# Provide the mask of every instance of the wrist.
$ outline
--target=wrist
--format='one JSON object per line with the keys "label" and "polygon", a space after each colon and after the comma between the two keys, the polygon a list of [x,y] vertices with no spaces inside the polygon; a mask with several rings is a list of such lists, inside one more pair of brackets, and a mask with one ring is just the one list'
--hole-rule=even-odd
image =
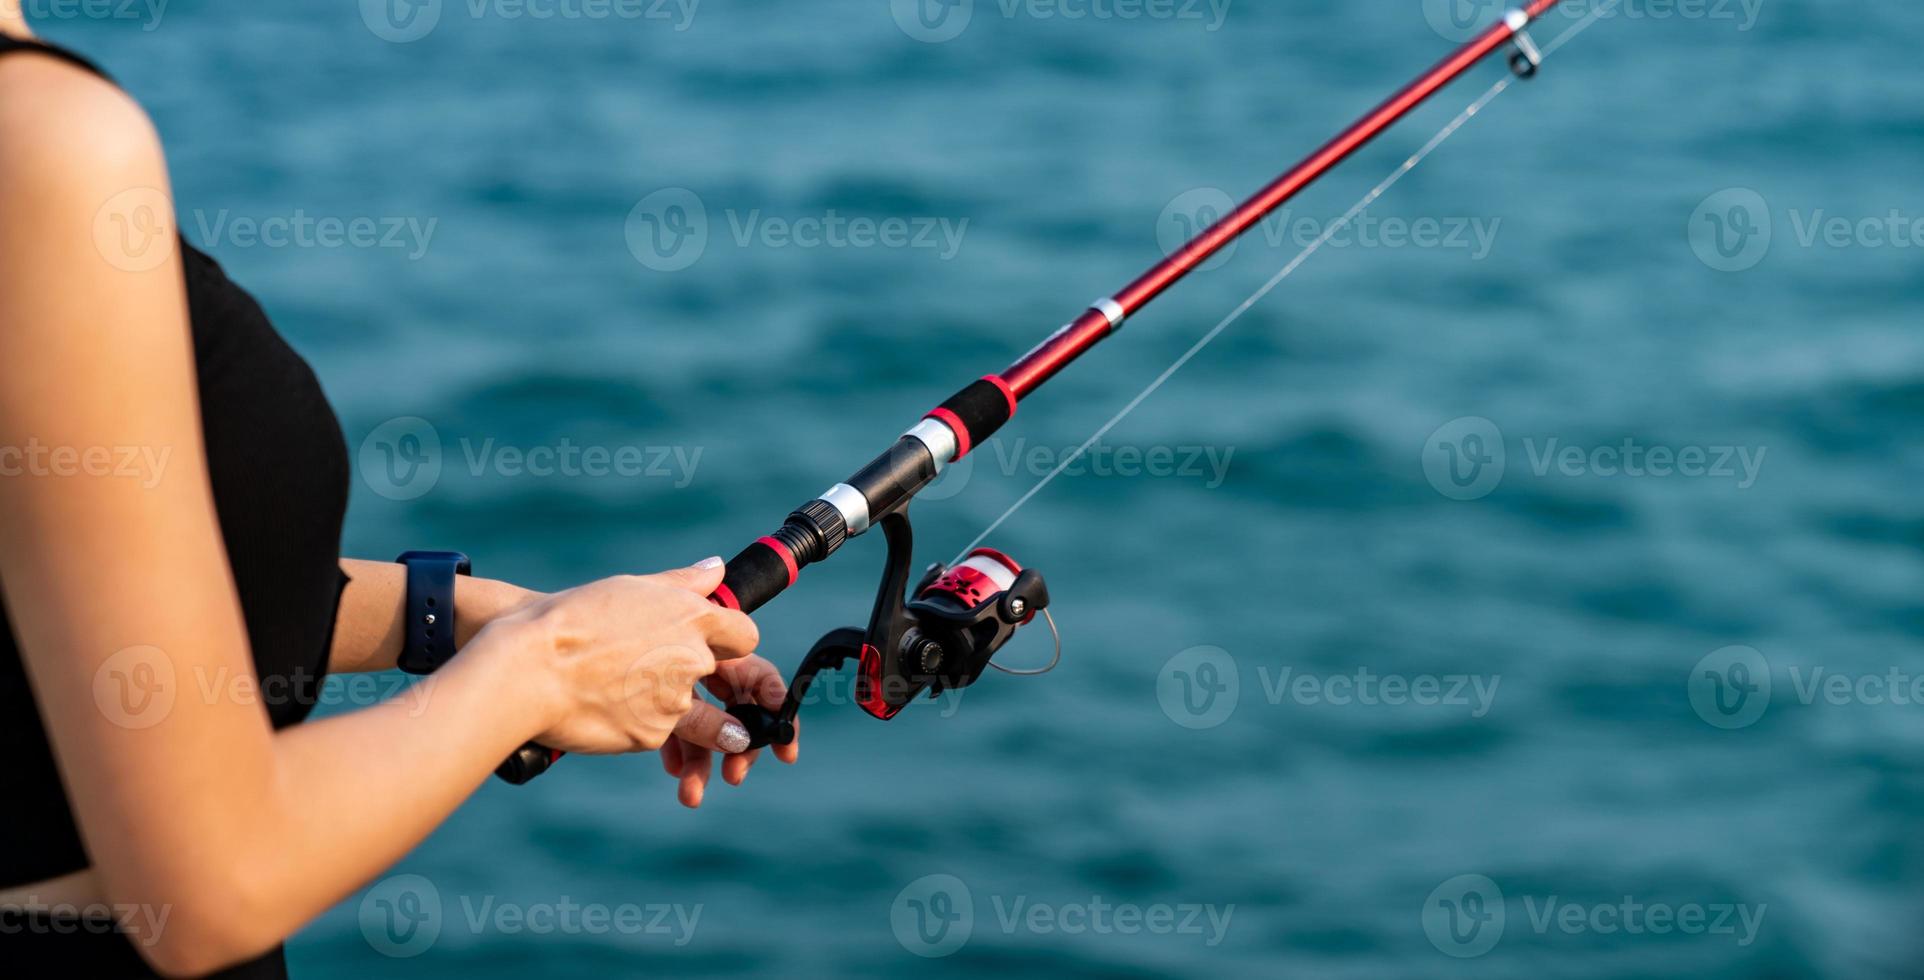
{"label": "wrist", "polygon": [[543,594],[504,581],[463,576],[458,582],[455,597],[456,608],[455,617],[456,641],[458,646],[464,646],[492,622]]}
{"label": "wrist", "polygon": [[540,617],[501,617],[481,628],[456,662],[467,660],[481,665],[501,682],[503,696],[516,705],[520,723],[514,726],[525,741],[558,725],[567,712],[556,664],[553,639]]}

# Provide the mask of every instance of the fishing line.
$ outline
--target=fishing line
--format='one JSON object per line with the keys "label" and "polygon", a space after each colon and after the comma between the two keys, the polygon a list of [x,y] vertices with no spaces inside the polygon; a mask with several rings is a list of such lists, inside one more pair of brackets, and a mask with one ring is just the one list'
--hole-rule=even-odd
{"label": "fishing line", "polygon": [[[1220,335],[1294,272],[1303,263],[1505,90],[1519,78],[1513,74],[1505,74],[1336,220],[1269,279],[1231,311],[1129,401],[962,549],[963,556],[977,548],[984,540]],[[1576,23],[1542,46],[1543,60],[1620,4],[1620,0],[1610,0],[1597,6]]]}
{"label": "fishing line", "polygon": [[[1539,51],[1527,28],[1557,6],[1560,0],[1525,0],[1486,27],[1119,290],[1096,301],[1001,372],[981,376],[932,409],[861,469],[789,513],[774,532],[759,537],[726,562],[722,579],[707,599],[725,608],[751,614],[796,584],[801,570],[830,557],[852,538],[879,529],[886,541],[881,577],[866,625],[829,630],[802,658],[779,708],[741,703],[726,709],[749,733],[751,747],[793,742],[797,713],[809,686],[818,674],[854,664],[854,702],[876,719],[890,720],[917,698],[971,686],[993,664],[993,657],[1024,627],[1039,618],[1049,625],[1056,649],[1048,664],[1012,673],[1042,673],[1059,662],[1061,645],[1044,576],[1001,551],[978,545],[1274,288],[1511,84],[1507,77],[1488,89],[1203,336],[997,519],[953,565],[931,564],[917,578],[909,503],[950,464],[962,460],[1014,417],[1021,401],[1096,345],[1119,331],[1130,317],[1305,189],[1490,56],[1503,56],[1517,78],[1533,75],[1545,56],[1621,2],[1608,0]],[[524,783],[550,768],[565,753],[532,741],[518,748],[495,772],[508,782]]]}

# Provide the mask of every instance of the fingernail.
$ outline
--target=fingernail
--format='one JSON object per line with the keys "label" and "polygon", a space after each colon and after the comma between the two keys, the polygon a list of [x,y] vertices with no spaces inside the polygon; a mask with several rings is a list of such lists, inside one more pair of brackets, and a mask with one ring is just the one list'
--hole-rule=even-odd
{"label": "fingernail", "polygon": [[693,567],[704,569],[710,569],[721,566],[725,563],[722,558],[718,556],[712,556],[703,559],[695,564]]}
{"label": "fingernail", "polygon": [[739,723],[734,721],[724,722],[717,739],[717,746],[727,753],[735,755],[749,750],[751,740],[748,731]]}

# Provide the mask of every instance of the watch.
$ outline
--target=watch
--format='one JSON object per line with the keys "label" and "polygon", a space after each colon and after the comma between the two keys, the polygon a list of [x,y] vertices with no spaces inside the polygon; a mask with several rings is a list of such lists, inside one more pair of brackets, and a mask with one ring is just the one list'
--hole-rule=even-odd
{"label": "watch", "polygon": [[407,568],[403,644],[397,665],[403,671],[414,674],[432,673],[455,655],[455,598],[456,576],[471,574],[471,562],[466,554],[450,551],[406,551],[394,560]]}

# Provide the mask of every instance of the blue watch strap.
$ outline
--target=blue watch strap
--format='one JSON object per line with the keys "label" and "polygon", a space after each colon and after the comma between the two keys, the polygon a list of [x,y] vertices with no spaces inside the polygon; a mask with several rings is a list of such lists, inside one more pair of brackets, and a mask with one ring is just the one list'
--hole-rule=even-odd
{"label": "blue watch strap", "polygon": [[456,652],[454,620],[456,577],[471,573],[471,561],[464,553],[447,551],[408,551],[397,557],[396,562],[405,566],[407,578],[403,625],[403,644],[397,666],[408,673],[427,675],[446,663]]}

